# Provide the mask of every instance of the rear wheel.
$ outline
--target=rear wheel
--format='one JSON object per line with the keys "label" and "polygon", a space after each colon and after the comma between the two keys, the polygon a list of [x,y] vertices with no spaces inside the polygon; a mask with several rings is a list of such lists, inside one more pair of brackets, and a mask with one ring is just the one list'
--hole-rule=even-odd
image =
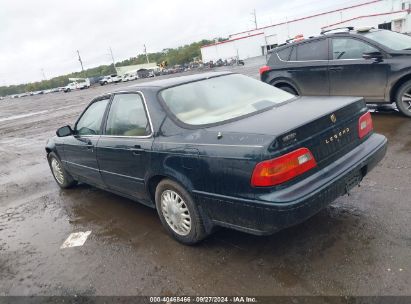
{"label": "rear wheel", "polygon": [[297,96],[298,94],[298,93],[292,86],[288,85],[280,85],[282,84],[275,86],[280,89],[289,93]]}
{"label": "rear wheel", "polygon": [[174,181],[168,179],[164,179],[157,185],[155,196],[156,206],[161,222],[166,229],[175,239],[184,244],[194,244],[202,240],[207,236],[201,216],[193,200],[188,192],[184,188]]}
{"label": "rear wheel", "polygon": [[400,86],[396,95],[396,100],[395,100],[398,110],[404,115],[408,117],[411,117],[411,81],[407,81],[407,82]]}
{"label": "rear wheel", "polygon": [[52,172],[53,176],[57,183],[61,188],[69,188],[73,186],[78,183],[73,179],[73,178],[63,167],[60,160],[54,152],[50,152],[48,156],[48,160],[50,168]]}

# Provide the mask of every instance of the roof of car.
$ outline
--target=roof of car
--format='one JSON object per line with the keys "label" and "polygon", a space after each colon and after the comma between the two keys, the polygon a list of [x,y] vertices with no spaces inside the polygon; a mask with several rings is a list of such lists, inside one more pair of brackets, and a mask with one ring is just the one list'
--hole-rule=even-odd
{"label": "roof of car", "polygon": [[167,78],[149,81],[131,85],[127,87],[122,89],[122,91],[132,91],[137,90],[143,88],[163,88],[170,87],[182,84],[209,78],[219,76],[225,75],[232,74],[232,72],[225,71],[223,72],[209,72],[197,74]]}
{"label": "roof of car", "polygon": [[269,51],[269,53],[273,53],[275,51],[279,51],[283,49],[287,48],[291,46],[302,44],[309,41],[331,37],[343,35],[362,35],[369,32],[381,31],[383,29],[378,29],[370,28],[366,30],[362,30],[362,28],[358,28],[360,29],[356,29],[347,31],[342,31],[332,32],[332,30],[329,32],[315,36],[310,37],[302,40],[291,42],[279,45],[279,46]]}

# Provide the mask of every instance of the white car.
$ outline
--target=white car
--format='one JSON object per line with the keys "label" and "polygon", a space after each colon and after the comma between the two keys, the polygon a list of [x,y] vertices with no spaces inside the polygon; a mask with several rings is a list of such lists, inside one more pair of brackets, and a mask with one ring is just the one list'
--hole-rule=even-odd
{"label": "white car", "polygon": [[99,82],[102,86],[106,84],[113,83],[117,83],[121,81],[122,81],[122,77],[115,74],[112,75],[104,76]]}
{"label": "white car", "polygon": [[122,80],[122,82],[132,81],[138,79],[137,75],[134,73],[130,74],[127,74],[123,75]]}
{"label": "white car", "polygon": [[74,81],[70,83],[65,87],[64,86],[63,91],[67,93],[68,92],[73,91],[71,90],[85,89],[90,87],[90,83],[89,79],[85,79],[84,81]]}

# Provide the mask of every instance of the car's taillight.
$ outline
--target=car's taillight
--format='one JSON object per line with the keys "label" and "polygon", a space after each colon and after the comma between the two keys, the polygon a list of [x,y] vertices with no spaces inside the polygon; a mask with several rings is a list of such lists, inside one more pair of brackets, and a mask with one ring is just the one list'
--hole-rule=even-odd
{"label": "car's taillight", "polygon": [[251,185],[255,187],[274,186],[283,183],[296,177],[313,168],[317,165],[313,156],[309,149],[305,148],[301,148],[276,158],[258,163],[254,169],[251,180]]}
{"label": "car's taillight", "polygon": [[270,70],[270,67],[266,65],[264,66],[262,66],[259,70],[259,74],[261,75],[266,72]]}
{"label": "car's taillight", "polygon": [[360,139],[367,135],[367,134],[373,130],[373,124],[370,112],[368,112],[364,114],[359,118],[358,127],[358,134]]}

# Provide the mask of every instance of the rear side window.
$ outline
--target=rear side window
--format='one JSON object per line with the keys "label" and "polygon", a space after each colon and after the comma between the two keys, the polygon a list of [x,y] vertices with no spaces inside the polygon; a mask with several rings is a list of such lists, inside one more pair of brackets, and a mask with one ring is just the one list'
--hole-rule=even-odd
{"label": "rear side window", "polygon": [[106,130],[106,135],[121,136],[145,136],[150,134],[150,128],[143,101],[139,94],[118,94],[114,96],[107,121]]}
{"label": "rear side window", "polygon": [[321,40],[318,40],[301,44],[296,46],[297,50],[296,56],[298,61],[321,60],[328,60],[328,46],[326,38]]}
{"label": "rear side window", "polygon": [[286,61],[288,61],[290,56],[291,50],[293,48],[289,47],[287,48],[286,48],[277,52],[277,54],[281,60]]}

